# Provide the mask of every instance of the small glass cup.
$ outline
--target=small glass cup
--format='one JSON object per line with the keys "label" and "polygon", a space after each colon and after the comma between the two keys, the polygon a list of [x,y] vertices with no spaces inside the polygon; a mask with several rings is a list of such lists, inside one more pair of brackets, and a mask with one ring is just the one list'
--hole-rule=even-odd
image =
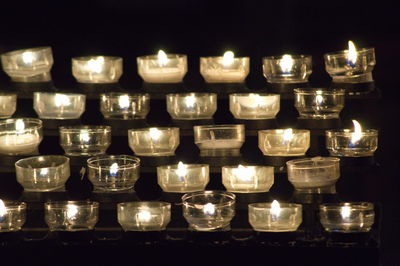
{"label": "small glass cup", "polygon": [[271,130],[260,130],[258,133],[258,146],[265,156],[303,156],[310,147],[310,130],[292,129],[273,129]]}
{"label": "small glass cup", "polygon": [[358,134],[348,129],[338,129],[334,130],[326,130],[326,146],[331,156],[352,157],[363,157],[372,156],[378,147],[378,131],[373,129],[363,130],[357,140],[354,139],[354,134]]}
{"label": "small glass cup", "polygon": [[366,232],[370,231],[375,219],[374,204],[367,202],[352,202],[348,203],[329,203],[320,205],[320,221],[324,228],[328,232],[353,233]]}
{"label": "small glass cup", "polygon": [[139,178],[140,159],[134,156],[122,155],[104,155],[93,157],[87,160],[88,170],[88,177],[94,187],[94,190],[100,192],[117,192],[132,189]]}
{"label": "small glass cup", "polygon": [[243,83],[248,75],[250,70],[250,57],[234,57],[232,61],[226,64],[223,56],[217,56],[215,57],[200,57],[200,72],[203,77],[207,83]]}
{"label": "small glass cup", "polygon": [[66,182],[70,176],[70,159],[67,157],[59,155],[46,155],[44,156],[37,156],[25,158],[17,161],[15,165],[17,181],[23,186],[25,191],[36,192],[44,192],[56,190],[64,188]]}
{"label": "small glass cup", "polygon": [[217,109],[217,94],[213,93],[179,93],[177,94],[169,94],[166,96],[167,110],[170,115],[173,119],[180,120],[211,119]]}
{"label": "small glass cup", "polygon": [[148,114],[150,110],[150,94],[139,94],[119,93],[113,92],[113,93],[100,94],[100,110],[103,115],[105,119],[119,119],[123,120],[140,119],[145,119]]}
{"label": "small glass cup", "polygon": [[164,192],[179,193],[186,193],[191,192],[200,191],[204,190],[209,181],[209,165],[203,164],[185,164],[181,163],[174,165],[169,165],[161,166],[157,167],[158,183]]}
{"label": "small glass cup", "polygon": [[11,155],[28,155],[32,154],[37,151],[39,145],[42,140],[43,136],[42,129],[42,121],[38,119],[28,118],[19,118],[17,119],[7,119],[0,122],[0,154]]}
{"label": "small glass cup", "polygon": [[130,147],[136,155],[141,156],[173,156],[180,142],[179,128],[175,127],[159,127],[155,128],[151,128],[133,129],[128,130],[128,139]]}
{"label": "small glass cup", "polygon": [[274,168],[269,166],[260,166],[239,165],[235,166],[222,166],[222,182],[225,187],[229,192],[238,193],[253,193],[268,192],[272,186],[274,182]]}
{"label": "small glass cup", "polygon": [[232,154],[239,153],[239,151],[245,141],[245,128],[243,124],[237,124],[235,125],[210,125],[194,126],[194,136],[195,144],[199,147],[201,156],[216,156],[226,154]]}
{"label": "small glass cup", "polygon": [[98,222],[99,204],[98,202],[86,201],[56,201],[52,202],[47,202],[44,204],[45,214],[45,221],[48,226],[50,231],[84,231],[93,230],[97,222]]}
{"label": "small glass cup", "polygon": [[24,224],[26,220],[26,212],[27,204],[24,202],[18,202],[4,201],[0,200],[0,233],[4,232],[8,232],[19,231]]}
{"label": "small glass cup", "polygon": [[183,78],[187,72],[187,56],[180,54],[166,54],[166,60],[160,60],[157,55],[153,55],[143,56],[137,57],[138,72],[144,81],[148,83],[178,83],[182,82]]}
{"label": "small glass cup", "polygon": [[308,79],[312,72],[312,57],[308,55],[285,55],[281,56],[272,56],[263,58],[263,72],[265,77],[269,83],[304,83],[308,82]]}
{"label": "small glass cup", "polygon": [[231,221],[235,214],[235,199],[236,197],[233,193],[221,191],[202,191],[185,194],[182,198],[183,206],[183,214],[192,229],[199,231],[214,231],[220,229],[225,229],[229,226]]}
{"label": "small glass cup", "polygon": [[40,118],[45,119],[79,119],[85,110],[85,105],[86,97],[84,94],[66,93],[40,92],[34,92],[33,101],[33,107],[36,112]]}
{"label": "small glass cup", "polygon": [[122,227],[124,231],[161,231],[166,230],[166,226],[167,226],[171,219],[171,204],[166,202],[158,202],[145,201],[141,202],[128,202],[118,203],[117,207],[118,213],[118,221]]}
{"label": "small glass cup", "polygon": [[321,88],[303,89],[294,89],[295,97],[295,106],[299,113],[301,118],[312,119],[338,119],[341,111],[344,107],[345,101],[345,89],[327,89]]}
{"label": "small glass cup", "polygon": [[65,126],[59,127],[60,140],[60,144],[64,150],[66,155],[73,156],[93,156],[98,155],[105,154],[107,149],[111,144],[111,126],[86,126]]}
{"label": "small glass cup", "polygon": [[254,203],[248,205],[249,209],[249,222],[255,231],[266,232],[291,232],[296,231],[302,222],[302,204],[284,203],[278,203],[278,206],[274,208],[274,203]]}
{"label": "small glass cup", "polygon": [[51,76],[50,71],[53,64],[53,60],[52,51],[51,47],[38,47],[34,48],[26,49],[12,51],[1,55],[1,59],[3,67],[4,72],[15,82],[46,82],[51,80]]}
{"label": "small glass cup", "polygon": [[9,118],[15,113],[17,104],[17,95],[12,93],[0,93],[0,119],[4,119]]}
{"label": "small glass cup", "polygon": [[229,105],[230,111],[236,119],[254,120],[267,119],[272,119],[276,116],[280,109],[280,94],[254,93],[236,93],[229,95]]}
{"label": "small glass cup", "polygon": [[123,60],[121,57],[107,56],[86,56],[82,57],[78,57],[72,58],[72,73],[78,82],[83,83],[117,83],[119,80],[123,72]]}
{"label": "small glass cup", "polygon": [[331,157],[315,157],[311,158],[306,158],[291,160],[287,162],[287,168],[288,178],[297,191],[310,192],[316,192],[325,190],[325,189],[329,191],[333,187],[340,176],[340,159]]}

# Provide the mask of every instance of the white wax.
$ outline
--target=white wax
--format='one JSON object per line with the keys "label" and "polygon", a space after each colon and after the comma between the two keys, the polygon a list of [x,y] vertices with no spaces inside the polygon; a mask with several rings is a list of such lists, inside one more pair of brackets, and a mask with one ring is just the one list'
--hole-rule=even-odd
{"label": "white wax", "polygon": [[38,135],[30,134],[23,134],[19,135],[8,135],[0,136],[0,154],[16,155],[29,154],[34,152],[38,146],[40,142],[40,138]]}
{"label": "white wax", "polygon": [[143,79],[147,82],[152,83],[177,83],[182,81],[183,75],[183,71],[179,68],[163,67],[159,67],[161,68],[151,68],[144,70],[146,71],[141,71],[141,75]]}
{"label": "white wax", "polygon": [[209,82],[223,81],[228,82],[243,82],[246,76],[246,73],[242,70],[237,70],[235,69],[229,70],[211,69],[208,69],[204,70],[204,78]]}
{"label": "white wax", "polygon": [[204,150],[211,149],[240,149],[242,145],[242,142],[233,140],[207,140],[200,143],[198,143],[201,150],[202,149],[206,149]]}

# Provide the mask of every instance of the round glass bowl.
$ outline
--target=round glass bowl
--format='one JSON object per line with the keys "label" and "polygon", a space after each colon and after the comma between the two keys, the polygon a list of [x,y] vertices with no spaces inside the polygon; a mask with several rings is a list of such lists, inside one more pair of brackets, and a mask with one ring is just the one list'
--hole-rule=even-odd
{"label": "round glass bowl", "polygon": [[143,202],[130,202],[118,203],[117,207],[118,215],[118,221],[122,227],[124,231],[161,231],[165,230],[167,226],[171,219],[171,204],[166,202],[157,202],[145,201]]}
{"label": "round glass bowl", "polygon": [[140,119],[145,119],[148,114],[150,110],[150,94],[137,94],[119,93],[113,92],[113,93],[100,94],[100,110],[103,115],[105,119],[119,119],[123,120]]}
{"label": "round glass bowl", "polygon": [[0,119],[4,119],[9,118],[15,113],[17,104],[17,96],[16,94],[8,93],[0,93]]}
{"label": "round glass bowl", "polygon": [[86,201],[56,201],[52,202],[47,202],[44,204],[45,214],[45,221],[48,226],[50,231],[84,231],[93,230],[97,222],[98,222],[99,204],[98,202]]}
{"label": "round glass bowl", "polygon": [[86,56],[82,57],[78,57],[72,58],[72,73],[76,80],[81,83],[117,83],[119,80],[123,72],[123,60],[121,57],[105,56]]}
{"label": "round glass bowl", "polygon": [[39,145],[42,140],[43,136],[42,129],[42,121],[38,119],[28,118],[19,118],[17,119],[8,119],[0,121],[0,154],[9,155],[27,155],[32,154],[37,151]]}
{"label": "round glass bowl", "polygon": [[88,177],[94,187],[94,190],[100,192],[114,192],[132,189],[139,177],[140,159],[134,156],[122,155],[104,155],[93,157],[87,160],[88,170]]}
{"label": "round glass bowl", "polygon": [[4,201],[0,200],[0,233],[4,232],[8,232],[19,231],[24,224],[26,220],[26,212],[27,204],[24,202],[18,202]]}
{"label": "round glass bowl", "polygon": [[287,165],[288,178],[297,191],[312,191],[318,189],[329,188],[335,185],[340,176],[340,159],[331,157],[314,157],[312,158],[306,158],[291,160],[286,163]]}
{"label": "round glass bowl", "polygon": [[326,231],[330,232],[351,233],[367,232],[370,231],[375,219],[374,204],[367,202],[351,202],[349,203],[334,203],[324,204],[320,205],[320,221]]}
{"label": "round glass bowl", "polygon": [[250,57],[235,57],[229,62],[225,61],[223,56],[218,56],[216,57],[200,57],[200,72],[203,77],[207,83],[243,83],[248,75],[250,70]]}
{"label": "round glass bowl", "polygon": [[179,145],[180,141],[179,127],[158,127],[156,128],[152,128],[132,129],[128,130],[128,135],[129,147],[134,151],[135,155],[142,156],[171,156],[175,154],[175,151]]}
{"label": "round glass bowl", "polygon": [[326,130],[326,146],[331,156],[354,157],[363,157],[372,156],[378,147],[378,131],[373,129],[365,130],[358,133],[354,132],[349,129],[338,129],[334,130]]}
{"label": "round glass bowl", "polygon": [[220,229],[225,229],[229,227],[231,221],[235,214],[235,196],[233,193],[221,191],[201,191],[186,194],[182,197],[183,207],[183,214],[192,229],[199,231],[214,231]]}
{"label": "round glass bowl", "polygon": [[33,107],[36,112],[40,118],[45,119],[79,119],[85,110],[85,105],[86,97],[84,94],[66,93],[40,92],[34,92],[33,101]]}
{"label": "round glass bowl", "polygon": [[17,50],[2,54],[1,58],[3,69],[11,79],[15,82],[46,82],[51,80],[51,76],[50,71],[53,64],[53,60],[52,51],[51,47],[37,47],[35,48]]}
{"label": "round glass bowl", "polygon": [[93,156],[103,154],[105,154],[107,149],[111,144],[111,126],[89,126],[65,126],[59,127],[60,140],[60,144],[64,150],[66,155],[73,156]]}
{"label": "round glass bowl", "polygon": [[212,119],[212,115],[213,116],[217,109],[217,94],[213,93],[180,93],[176,94],[169,94],[166,96],[167,110],[170,115],[173,119],[180,120]]}
{"label": "round glass bowl", "polygon": [[240,193],[251,193],[268,192],[272,186],[274,182],[274,168],[269,166],[247,166],[240,165],[236,166],[222,166],[222,182],[225,187],[229,192]]}
{"label": "round glass bowl", "polygon": [[229,95],[229,105],[230,111],[236,119],[256,120],[265,119],[272,119],[276,116],[280,109],[280,94],[254,93],[236,93]]}
{"label": "round glass bowl", "polygon": [[265,156],[303,156],[310,147],[310,130],[292,129],[273,129],[271,130],[262,130],[258,131],[258,146]]}
{"label": "round glass bowl", "polygon": [[274,206],[274,203],[253,203],[248,205],[249,211],[249,222],[253,228],[254,231],[267,232],[291,232],[296,231],[302,222],[302,204],[284,203],[280,203],[276,206]]}
{"label": "round glass bowl", "polygon": [[272,56],[263,58],[263,72],[265,77],[269,83],[304,83],[308,82],[308,79],[312,72],[312,57],[308,55],[285,55],[281,56]]}
{"label": "round glass bowl", "polygon": [[157,55],[153,55],[143,56],[137,57],[138,73],[146,83],[178,83],[182,82],[183,78],[187,72],[187,56],[180,54],[166,54],[165,60],[160,60]]}
{"label": "round glass bowl", "polygon": [[349,57],[348,50],[340,51],[336,52],[328,53],[324,55],[325,63],[325,68],[326,70],[333,80],[333,82],[342,83],[354,83],[373,82],[372,71],[376,63],[375,57],[375,53],[374,48],[364,48],[356,51],[357,54],[355,62],[350,62]]}
{"label": "round glass bowl", "polygon": [[295,106],[299,113],[301,118],[312,119],[338,119],[341,111],[344,107],[345,101],[345,89],[334,89],[314,88],[311,89],[294,89],[295,97]]}
{"label": "round glass bowl", "polygon": [[157,171],[158,183],[164,192],[179,193],[186,193],[191,192],[200,191],[204,190],[209,181],[209,165],[203,164],[188,164],[178,163],[180,164],[172,165],[158,166]]}
{"label": "round glass bowl", "polygon": [[25,191],[40,192],[52,191],[64,188],[66,182],[70,176],[70,159],[67,157],[59,155],[46,155],[42,156],[37,156],[25,158],[17,161],[15,165],[17,181],[23,186]]}

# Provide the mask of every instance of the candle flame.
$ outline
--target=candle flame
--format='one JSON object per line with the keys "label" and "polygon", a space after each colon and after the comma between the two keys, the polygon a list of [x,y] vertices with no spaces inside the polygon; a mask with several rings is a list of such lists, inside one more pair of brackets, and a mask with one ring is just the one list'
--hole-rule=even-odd
{"label": "candle flame", "polygon": [[34,58],[33,53],[34,52],[26,52],[22,53],[22,59],[25,64],[32,64]]}
{"label": "candle flame", "polygon": [[281,209],[279,202],[277,200],[273,200],[273,202],[272,202],[270,211],[271,215],[276,217],[280,215]]}
{"label": "candle flame", "polygon": [[291,141],[293,138],[293,130],[294,129],[291,128],[283,130],[283,140],[286,141]]}
{"label": "candle flame", "polygon": [[349,39],[348,46],[349,50],[348,48],[347,58],[350,65],[350,66],[354,67],[356,63],[358,55],[357,50],[354,43],[350,40]]}
{"label": "candle flame", "polygon": [[149,130],[150,138],[153,140],[157,140],[159,139],[161,135],[161,131],[156,128],[150,128]]}
{"label": "candle flame", "polygon": [[322,91],[318,90],[316,91],[316,95],[315,99],[316,105],[321,105],[324,101],[324,97],[322,95]]}
{"label": "candle flame", "polygon": [[158,62],[159,66],[166,66],[169,60],[168,61],[168,57],[167,55],[163,50],[159,50],[157,55],[158,59]]}
{"label": "candle flame", "polygon": [[97,73],[101,73],[103,68],[104,62],[105,61],[103,56],[101,56],[94,59],[90,59],[87,64],[89,69],[94,72]]}
{"label": "candle flame", "polygon": [[187,172],[187,165],[186,165],[182,162],[180,161],[178,164],[177,172],[178,176],[184,178],[182,177],[186,176]]}
{"label": "candle flame", "polygon": [[247,181],[251,181],[253,178],[255,174],[255,170],[253,168],[249,168],[245,166],[241,165],[238,165],[238,168],[232,170],[233,174],[240,178],[241,179]]}
{"label": "candle flame", "polygon": [[116,176],[119,169],[118,163],[114,162],[116,163],[113,163],[110,167],[110,175],[114,177]]}
{"label": "candle flame", "polygon": [[76,219],[76,216],[78,212],[78,207],[76,205],[72,204],[67,204],[67,211],[66,213],[67,219]]}
{"label": "candle flame", "polygon": [[56,107],[68,106],[72,103],[71,102],[68,96],[63,94],[56,94],[55,97],[55,103]]}
{"label": "candle flame", "polygon": [[344,206],[342,207],[341,208],[341,215],[343,220],[345,220],[349,219],[351,214],[351,210],[350,206]]}
{"label": "candle flame", "polygon": [[280,61],[280,65],[282,72],[286,73],[290,73],[292,69],[294,61],[291,55],[286,54],[284,55],[283,55],[281,60]]}
{"label": "candle flame", "polygon": [[16,132],[17,131],[19,132],[24,131],[25,127],[25,124],[23,120],[21,119],[17,119],[15,125]]}
{"label": "candle flame", "polygon": [[362,128],[360,124],[357,120],[352,120],[354,127],[354,131],[351,135],[351,143],[354,144],[360,140],[362,136]]}
{"label": "candle flame", "polygon": [[81,143],[83,143],[87,144],[90,140],[89,132],[87,130],[83,130],[80,132],[79,139]]}
{"label": "candle flame", "polygon": [[261,105],[263,103],[262,99],[260,95],[255,93],[250,93],[249,96],[254,102],[256,105],[257,106]]}
{"label": "candle flame", "polygon": [[40,170],[40,175],[44,177],[46,177],[48,175],[49,171],[49,169],[47,168],[43,168],[41,169]]}
{"label": "candle flame", "polygon": [[137,220],[138,218],[139,222],[148,222],[150,221],[152,216],[150,211],[146,209],[142,210],[140,210],[137,215]]}
{"label": "candle flame", "polygon": [[196,100],[194,96],[192,95],[190,96],[186,96],[185,99],[185,103],[188,108],[193,108],[195,104]]}
{"label": "candle flame", "polygon": [[128,95],[121,95],[121,97],[120,95],[118,99],[118,103],[120,107],[120,108],[124,109],[129,108],[130,104],[129,97]]}
{"label": "candle flame", "polygon": [[7,214],[7,209],[3,200],[0,199],[0,216],[3,216]]}
{"label": "candle flame", "polygon": [[227,67],[233,64],[234,62],[234,53],[231,51],[226,51],[223,56],[222,60],[222,64],[226,67]]}
{"label": "candle flame", "polygon": [[208,203],[204,205],[203,210],[205,215],[207,215],[211,216],[215,214],[215,205],[211,203]]}

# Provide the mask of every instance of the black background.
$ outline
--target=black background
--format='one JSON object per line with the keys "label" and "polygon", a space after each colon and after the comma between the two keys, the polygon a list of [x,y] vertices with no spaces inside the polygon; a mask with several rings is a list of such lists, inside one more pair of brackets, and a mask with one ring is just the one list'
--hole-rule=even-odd
{"label": "black background", "polygon": [[[293,53],[311,54],[313,58],[313,73],[310,81],[315,85],[323,84],[329,81],[329,76],[324,72],[323,53],[344,49],[349,39],[353,40],[359,47],[375,47],[377,60],[374,76],[383,94],[383,102],[380,114],[380,150],[381,164],[384,170],[380,182],[384,189],[378,192],[384,205],[383,238],[383,262],[388,265],[395,265],[400,263],[397,243],[400,236],[400,210],[398,202],[399,179],[397,173],[399,169],[398,153],[399,149],[397,127],[400,121],[398,107],[398,81],[400,58],[399,54],[400,40],[399,28],[400,24],[398,8],[388,1],[303,1],[290,0],[272,1],[253,1],[169,0],[165,1],[143,0],[53,1],[13,1],[3,0],[0,6],[0,53],[17,49],[44,45],[52,46],[55,62],[52,73],[56,88],[70,88],[75,83],[71,73],[70,57],[97,54],[120,56],[124,58],[124,74],[121,80],[122,87],[135,88],[141,86],[141,80],[137,74],[136,57],[145,54],[154,54],[159,48],[171,53],[183,53],[189,56],[189,72],[185,79],[187,86],[198,87],[202,80],[198,68],[198,56],[221,55],[225,50],[230,49],[239,55],[251,57],[251,72],[248,79],[249,86],[260,88],[265,84],[261,68],[261,57],[274,54]],[[9,78],[1,72],[0,79],[3,88]]]}

